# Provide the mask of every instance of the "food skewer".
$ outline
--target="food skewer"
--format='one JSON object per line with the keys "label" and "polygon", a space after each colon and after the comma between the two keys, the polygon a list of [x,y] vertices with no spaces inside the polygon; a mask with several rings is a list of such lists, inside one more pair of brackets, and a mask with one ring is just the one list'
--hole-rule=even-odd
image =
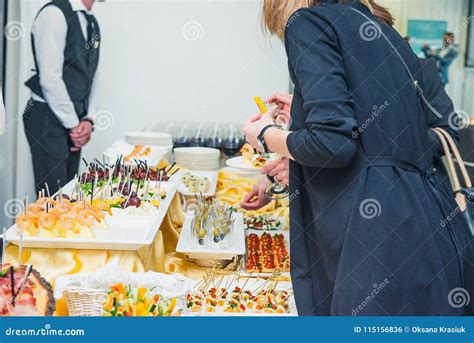
{"label": "food skewer", "polygon": [[[22,255],[23,241],[23,232],[24,231],[20,230],[20,236],[18,250],[18,266],[21,266]],[[48,205],[48,203],[45,204]]]}
{"label": "food skewer", "polygon": [[14,301],[18,295],[21,295],[29,277],[32,271],[32,265],[28,265],[26,268],[24,278],[19,288],[16,292],[15,296],[13,298],[13,291],[12,294],[12,299],[13,303]]}
{"label": "food skewer", "polygon": [[15,295],[14,278],[14,268],[12,264],[10,267],[10,276],[11,288],[11,292],[12,296],[11,303],[14,308],[15,304]]}
{"label": "food skewer", "polygon": [[[130,190],[127,198],[124,204],[124,207],[122,208],[126,208],[129,201],[131,197],[132,193]],[[131,187],[133,183],[133,181],[131,181],[130,186]]]}

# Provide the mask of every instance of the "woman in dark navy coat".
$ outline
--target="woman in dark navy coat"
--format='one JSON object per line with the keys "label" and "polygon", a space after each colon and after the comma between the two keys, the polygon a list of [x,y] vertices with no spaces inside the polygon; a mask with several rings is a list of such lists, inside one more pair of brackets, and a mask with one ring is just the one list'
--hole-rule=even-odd
{"label": "woman in dark navy coat", "polygon": [[[439,191],[434,178],[433,157],[438,144],[428,129],[436,124],[434,114],[424,110],[414,86],[400,60],[380,34],[380,30],[390,39],[415,76],[421,72],[420,62],[403,39],[391,26],[391,17],[371,1],[287,1],[265,0],[265,19],[270,32],[277,34],[284,32],[290,72],[295,88],[291,111],[292,124],[289,132],[267,127],[271,122],[272,111],[263,116],[257,115],[248,120],[244,129],[248,142],[257,148],[261,145],[290,159],[291,273],[299,315],[462,315],[469,311],[469,298],[472,293],[472,239],[451,195]],[[296,11],[288,20],[286,26],[278,26],[278,15],[289,17],[285,12],[304,7],[305,3],[318,5]],[[355,8],[371,19],[365,18],[351,8]]]}

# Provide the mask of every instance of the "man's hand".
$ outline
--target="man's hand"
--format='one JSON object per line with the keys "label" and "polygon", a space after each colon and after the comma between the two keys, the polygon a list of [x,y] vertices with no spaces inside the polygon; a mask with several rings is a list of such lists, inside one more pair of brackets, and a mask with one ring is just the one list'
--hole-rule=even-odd
{"label": "man's hand", "polygon": [[88,121],[81,121],[77,126],[70,130],[70,136],[74,146],[70,149],[72,152],[79,151],[90,141],[93,129],[92,124]]}
{"label": "man's hand", "polygon": [[265,195],[265,191],[271,183],[266,177],[260,181],[255,185],[250,193],[246,195],[244,199],[241,203],[241,207],[246,210],[257,210],[269,204],[271,200],[267,199]]}

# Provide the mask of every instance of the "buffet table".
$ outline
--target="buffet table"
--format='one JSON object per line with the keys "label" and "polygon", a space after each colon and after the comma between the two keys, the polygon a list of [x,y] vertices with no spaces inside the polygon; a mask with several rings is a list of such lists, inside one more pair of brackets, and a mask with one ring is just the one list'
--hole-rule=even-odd
{"label": "buffet table", "polygon": [[[211,268],[202,267],[188,260],[181,254],[175,252],[184,220],[184,214],[182,202],[180,197],[177,193],[173,199],[152,244],[143,247],[136,251],[104,250],[58,249],[36,248],[22,248],[21,265],[32,265],[54,287],[56,280],[59,276],[70,275],[80,273],[93,273],[114,262],[122,271],[140,273],[151,271],[179,275],[195,280],[205,278]],[[236,207],[251,188],[257,180],[220,170],[215,197],[221,201]],[[247,215],[270,214],[288,219],[288,201],[274,202],[257,211],[247,212]],[[6,262],[17,265],[18,255],[18,246],[14,244],[8,244],[6,248]],[[63,316],[68,315],[68,308],[63,298],[56,302],[55,315]],[[236,272],[218,269],[217,274],[231,274]],[[288,283],[289,277],[285,276],[280,279]]]}

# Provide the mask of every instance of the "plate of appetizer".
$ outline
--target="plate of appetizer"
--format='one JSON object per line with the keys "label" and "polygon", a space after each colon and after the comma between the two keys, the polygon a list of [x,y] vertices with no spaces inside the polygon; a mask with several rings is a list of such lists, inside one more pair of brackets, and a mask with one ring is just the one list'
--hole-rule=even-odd
{"label": "plate of appetizer", "polygon": [[177,175],[180,179],[178,191],[182,194],[186,196],[193,196],[196,194],[201,194],[206,197],[215,195],[217,185],[218,177],[218,171],[189,171],[187,172],[183,172]]}
{"label": "plate of appetizer", "polygon": [[55,310],[55,301],[51,284],[42,277],[37,270],[33,269],[31,265],[25,266],[12,266],[8,264],[3,264],[0,268],[0,316],[52,316]]}
{"label": "plate of appetizer", "polygon": [[272,231],[283,230],[285,226],[285,222],[284,218],[281,218],[266,214],[260,215],[245,217],[244,222],[244,228],[247,230],[252,229],[250,230],[267,231]]}
{"label": "plate of appetizer", "polygon": [[195,289],[186,295],[187,312],[194,315],[211,316],[298,316],[295,300],[293,294],[291,282],[285,281],[278,281],[278,278],[269,277],[265,278],[254,278],[246,276],[242,277],[237,272],[233,275],[217,276],[209,275],[199,283]]}
{"label": "plate of appetizer", "polygon": [[272,273],[278,270],[281,272],[290,272],[290,256],[289,233],[285,231],[281,231],[274,233],[264,232],[253,230],[246,230],[246,246],[247,250],[246,259],[246,264],[245,268],[248,273],[254,272],[261,273]]}
{"label": "plate of appetizer", "polygon": [[25,204],[23,211],[16,219],[16,223],[7,232],[7,239],[18,246],[21,240],[24,247],[53,248],[99,249],[113,250],[137,250],[144,246],[152,244],[179,185],[175,182],[157,182],[148,180],[134,185],[131,179],[126,179],[122,182],[107,182],[99,186],[96,178],[89,187],[86,180],[82,182],[81,178],[77,178],[61,189],[57,195],[52,198],[41,194],[38,200],[31,204]]}
{"label": "plate of appetizer", "polygon": [[122,161],[125,165],[138,164],[140,160],[150,165],[155,165],[159,163],[162,158],[170,160],[172,150],[172,146],[156,146],[140,144],[133,145],[120,140],[115,142],[103,153],[105,161],[112,164],[118,157],[122,157]]}
{"label": "plate of appetizer", "polygon": [[227,166],[241,170],[248,171],[258,171],[270,161],[275,160],[278,156],[275,154],[262,154],[256,153],[254,149],[251,145],[247,143],[241,149],[241,156],[231,158],[226,161]]}

